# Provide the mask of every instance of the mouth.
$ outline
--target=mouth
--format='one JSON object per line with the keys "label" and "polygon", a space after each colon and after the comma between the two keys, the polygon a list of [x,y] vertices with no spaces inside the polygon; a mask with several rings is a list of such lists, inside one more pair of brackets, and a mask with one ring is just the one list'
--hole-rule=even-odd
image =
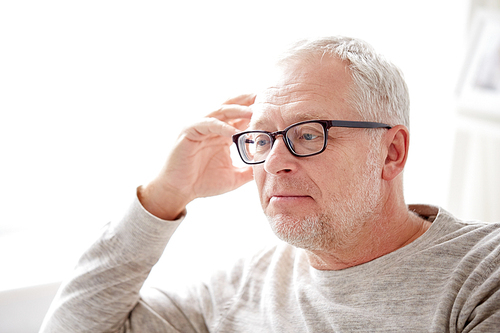
{"label": "mouth", "polygon": [[307,195],[299,195],[289,194],[283,195],[279,194],[281,195],[274,195],[270,196],[269,201],[269,203],[287,203],[294,204],[292,203],[298,204],[303,201],[308,200],[312,200],[312,197]]}
{"label": "mouth", "polygon": [[281,205],[283,209],[286,205],[287,209],[292,209],[294,205],[298,208],[305,205],[309,206],[317,200],[316,196],[318,191],[306,182],[292,181],[278,183],[277,181],[270,180],[268,183],[264,184],[263,192],[261,197],[262,203],[264,207],[269,205],[277,208]]}

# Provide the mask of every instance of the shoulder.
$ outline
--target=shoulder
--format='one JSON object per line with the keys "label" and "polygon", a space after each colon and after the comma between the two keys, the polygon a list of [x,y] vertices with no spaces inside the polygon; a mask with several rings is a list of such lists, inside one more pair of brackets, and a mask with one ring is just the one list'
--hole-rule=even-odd
{"label": "shoulder", "polygon": [[500,222],[467,221],[456,217],[445,209],[439,207],[424,205],[410,205],[409,209],[420,216],[432,222],[431,226],[424,238],[433,243],[450,243],[448,244],[460,243],[467,248],[470,247],[476,247],[476,245],[498,246],[500,243],[494,241],[500,239]]}
{"label": "shoulder", "polygon": [[423,265],[433,265],[438,268],[453,271],[461,275],[468,275],[474,272],[487,275],[497,270],[500,265],[500,223],[493,223],[477,221],[466,221],[458,218],[442,208],[427,206],[409,206],[410,209],[424,218],[428,218],[432,223],[431,227],[411,246],[416,252],[417,256]]}
{"label": "shoulder", "polygon": [[486,251],[492,251],[495,249],[500,247],[500,222],[466,221],[456,217],[444,209],[440,208],[437,217],[433,224],[440,230],[440,241],[442,242],[449,241],[461,243],[466,249],[482,249]]}
{"label": "shoulder", "polygon": [[466,221],[456,217],[444,209],[436,207],[436,215],[431,227],[422,237],[420,249],[422,254],[427,253],[429,256],[423,256],[429,259],[430,256],[435,263],[447,267],[452,268],[455,273],[462,277],[467,276],[474,276],[480,280],[485,279],[491,275],[499,275],[500,259],[500,223],[494,223],[478,221]]}

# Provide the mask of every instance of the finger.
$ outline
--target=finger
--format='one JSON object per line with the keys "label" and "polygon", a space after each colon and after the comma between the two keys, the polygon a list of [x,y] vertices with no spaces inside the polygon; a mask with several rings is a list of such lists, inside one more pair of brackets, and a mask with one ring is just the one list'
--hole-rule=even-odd
{"label": "finger", "polygon": [[223,104],[236,104],[240,105],[249,106],[253,104],[255,100],[256,96],[256,94],[243,94],[232,98],[231,98],[225,101]]}
{"label": "finger", "polygon": [[215,118],[206,118],[192,126],[185,129],[184,133],[188,139],[197,141],[202,140],[208,136],[215,136],[230,137],[239,131],[234,127],[225,122],[219,120]]}
{"label": "finger", "polygon": [[229,123],[230,125],[236,128],[241,131],[242,131],[248,128],[250,121],[250,119],[237,119],[239,120],[231,121]]}
{"label": "finger", "polygon": [[210,117],[218,119],[222,121],[227,122],[231,120],[244,119],[250,119],[253,113],[251,109],[247,106],[232,104],[234,105],[223,105],[217,110],[207,115],[207,117]]}

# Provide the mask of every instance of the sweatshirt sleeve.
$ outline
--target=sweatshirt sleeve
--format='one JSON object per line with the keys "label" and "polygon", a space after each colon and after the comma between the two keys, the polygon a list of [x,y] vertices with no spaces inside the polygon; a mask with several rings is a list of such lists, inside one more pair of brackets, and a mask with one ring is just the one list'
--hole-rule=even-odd
{"label": "sweatshirt sleeve", "polygon": [[131,324],[132,313],[135,308],[141,308],[140,290],[149,273],[161,256],[168,241],[184,217],[185,211],[177,221],[165,221],[157,218],[147,212],[136,197],[129,209],[120,221],[107,224],[100,238],[83,254],[70,278],[63,283],[52,304],[42,325],[41,332],[132,332],[135,325]]}

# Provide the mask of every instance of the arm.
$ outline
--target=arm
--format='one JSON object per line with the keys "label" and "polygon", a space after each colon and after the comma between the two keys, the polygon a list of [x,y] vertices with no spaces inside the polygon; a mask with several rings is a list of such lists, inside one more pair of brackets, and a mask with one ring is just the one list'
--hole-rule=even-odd
{"label": "arm", "polygon": [[139,291],[153,266],[159,259],[169,239],[181,221],[162,221],[149,214],[144,210],[136,199],[122,219],[116,223],[110,223],[105,227],[101,236],[81,257],[70,279],[61,286],[42,327],[41,332],[117,332],[128,331],[125,327],[129,326],[128,319],[130,314],[140,300]]}
{"label": "arm", "polygon": [[[159,259],[169,239],[182,219],[187,204],[196,198],[220,194],[233,190],[252,179],[252,168],[234,168],[229,153],[231,135],[247,126],[251,116],[251,110],[247,107],[253,103],[254,96],[246,95],[228,101],[221,108],[182,132],[159,175],[150,183],[138,189],[139,201],[135,201],[130,210],[120,222],[108,225],[103,235],[82,257],[71,279],[62,286],[47,316],[41,332],[132,332],[134,311],[140,313],[144,308],[139,296],[139,291],[153,266]],[[163,330],[174,329],[177,309],[172,309],[172,324],[165,320],[161,324]],[[151,320],[145,320],[146,325]]]}

